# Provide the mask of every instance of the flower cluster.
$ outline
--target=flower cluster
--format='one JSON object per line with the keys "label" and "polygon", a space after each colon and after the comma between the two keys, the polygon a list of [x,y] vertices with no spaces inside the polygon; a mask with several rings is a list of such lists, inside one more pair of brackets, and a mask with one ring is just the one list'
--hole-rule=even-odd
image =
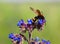
{"label": "flower cluster", "polygon": [[41,41],[39,37],[36,37],[34,40],[33,38],[30,44],[50,44],[50,41],[48,40],[42,39]]}
{"label": "flower cluster", "polygon": [[[23,19],[22,18],[19,22],[18,20],[17,26],[19,27],[21,32],[19,34],[15,34],[11,33],[10,32],[9,37],[12,41],[13,40],[13,44],[14,44],[14,42],[17,42],[15,44],[24,44],[22,43],[23,39],[29,43],[27,44],[50,44],[50,43],[49,39],[48,41],[43,39],[41,40],[39,39],[41,38],[37,37],[34,39],[32,38],[31,40],[31,32],[35,29],[39,30],[38,31],[43,29],[41,28],[45,26],[43,26],[46,22],[45,18],[44,20],[42,19],[38,19],[35,23],[32,19],[28,19],[26,24],[26,21],[25,23]],[[30,38],[26,38],[24,35],[24,34],[27,30],[28,31],[29,37]]]}
{"label": "flower cluster", "polygon": [[36,27],[37,30],[41,30],[46,21],[47,20],[39,19],[35,22],[34,23],[32,19],[28,19],[26,24],[22,18],[20,21],[18,21],[17,25],[19,28],[23,30],[24,28],[26,32],[26,30],[30,31],[34,30]]}
{"label": "flower cluster", "polygon": [[11,33],[8,35],[10,36],[8,37],[14,41],[21,41],[21,36],[16,34]]}

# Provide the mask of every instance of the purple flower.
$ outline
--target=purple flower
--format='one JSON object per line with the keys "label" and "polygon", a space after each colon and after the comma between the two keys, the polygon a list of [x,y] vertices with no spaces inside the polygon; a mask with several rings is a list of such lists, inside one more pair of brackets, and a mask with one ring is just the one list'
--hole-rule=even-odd
{"label": "purple flower", "polygon": [[23,23],[24,25],[24,20],[22,18],[19,22],[18,20],[17,26],[19,26],[20,27]]}
{"label": "purple flower", "polygon": [[50,41],[47,41],[46,44],[50,44]]}
{"label": "purple flower", "polygon": [[9,36],[10,39],[13,39],[15,37],[13,33],[10,33]]}
{"label": "purple flower", "polygon": [[28,24],[32,24],[32,20],[30,19],[27,20]]}

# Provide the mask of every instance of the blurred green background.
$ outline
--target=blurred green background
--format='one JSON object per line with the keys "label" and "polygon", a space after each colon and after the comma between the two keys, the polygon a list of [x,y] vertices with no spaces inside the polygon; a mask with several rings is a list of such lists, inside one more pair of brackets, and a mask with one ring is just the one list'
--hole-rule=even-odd
{"label": "blurred green background", "polygon": [[[0,3],[0,44],[12,44],[9,38],[8,39],[8,34],[13,32],[14,33],[19,33],[19,28],[17,27],[17,23],[20,19],[24,19],[26,23],[28,21],[26,20],[32,18],[36,15],[29,9],[30,6],[36,9],[39,9],[45,17],[47,22],[45,28],[44,26],[44,30],[40,32],[39,32],[35,30],[33,31],[32,36],[35,37],[37,36],[41,38],[42,39],[43,38],[47,40],[50,40],[51,44],[60,44],[60,3]],[[28,36],[28,33],[24,34]],[[25,41],[24,44],[27,44]]]}

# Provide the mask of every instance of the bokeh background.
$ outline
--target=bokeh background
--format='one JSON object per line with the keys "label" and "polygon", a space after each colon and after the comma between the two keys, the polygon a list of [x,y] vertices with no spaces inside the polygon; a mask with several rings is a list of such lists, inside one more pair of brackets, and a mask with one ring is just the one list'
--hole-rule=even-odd
{"label": "bokeh background", "polygon": [[[25,22],[27,22],[27,19],[30,19],[34,17],[35,16],[37,16],[30,10],[29,6],[30,8],[30,6],[36,9],[39,9],[45,17],[46,19],[46,23],[47,21],[45,28],[44,26],[44,30],[40,32],[39,32],[35,30],[33,31],[32,36],[34,38],[38,36],[39,37],[41,38],[39,39],[43,39],[50,40],[51,44],[60,44],[60,3],[58,2],[21,2],[23,3],[19,2],[21,3],[11,2],[0,2],[0,44],[12,44],[9,38],[8,39],[8,34],[11,33],[19,33],[19,28],[17,27],[17,23],[20,19],[24,19]],[[25,35],[27,38],[28,34],[27,31]],[[24,40],[24,44],[28,44],[25,42]]]}

